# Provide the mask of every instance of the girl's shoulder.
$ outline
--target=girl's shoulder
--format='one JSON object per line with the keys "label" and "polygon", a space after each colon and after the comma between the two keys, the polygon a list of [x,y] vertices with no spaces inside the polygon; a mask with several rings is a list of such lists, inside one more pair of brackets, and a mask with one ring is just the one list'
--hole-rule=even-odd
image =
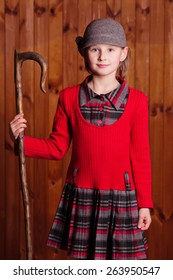
{"label": "girl's shoulder", "polygon": [[148,102],[148,97],[144,92],[137,89],[136,89],[129,87],[129,95],[132,103],[136,106],[136,105],[139,106],[143,104],[149,103]]}
{"label": "girl's shoulder", "polygon": [[62,96],[68,96],[66,95],[70,96],[78,93],[80,86],[80,84],[75,85],[71,86],[65,88],[60,91],[59,95]]}
{"label": "girl's shoulder", "polygon": [[136,99],[140,98],[144,98],[144,99],[148,98],[146,94],[144,92],[134,88],[129,87],[129,92],[132,97],[133,95],[133,98],[138,98]]}
{"label": "girl's shoulder", "polygon": [[59,92],[59,102],[66,111],[70,112],[70,110],[74,108],[75,104],[77,104],[79,89],[80,91],[80,84],[76,85],[70,87],[67,87],[63,89]]}
{"label": "girl's shoulder", "polygon": [[149,106],[148,105],[148,97],[144,92],[137,89],[131,88],[129,88],[129,96],[130,106],[129,106],[131,110],[132,114],[132,121],[137,121],[142,119],[143,118],[147,118]]}

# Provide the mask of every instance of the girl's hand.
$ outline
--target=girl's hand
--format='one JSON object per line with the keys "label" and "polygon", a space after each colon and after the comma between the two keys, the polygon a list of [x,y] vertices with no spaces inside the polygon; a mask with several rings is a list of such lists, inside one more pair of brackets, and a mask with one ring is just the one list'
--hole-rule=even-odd
{"label": "girl's hand", "polygon": [[142,230],[147,230],[149,227],[151,223],[151,218],[150,209],[148,208],[141,208],[139,209],[139,213],[138,228],[140,228]]}
{"label": "girl's hand", "polygon": [[22,112],[21,114],[17,114],[14,118],[10,123],[10,135],[12,140],[15,141],[18,137],[20,133],[24,131],[24,130],[27,126],[26,124],[27,122],[25,118],[23,117],[24,115]]}

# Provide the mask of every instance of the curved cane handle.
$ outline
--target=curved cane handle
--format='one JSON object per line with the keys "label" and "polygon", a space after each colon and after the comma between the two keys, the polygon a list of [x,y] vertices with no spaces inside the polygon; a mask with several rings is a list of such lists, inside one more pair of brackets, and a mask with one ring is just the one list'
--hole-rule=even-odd
{"label": "curved cane handle", "polygon": [[20,88],[21,86],[22,69],[22,65],[25,60],[32,60],[38,62],[41,68],[41,74],[40,83],[40,87],[43,92],[46,92],[45,88],[45,84],[47,73],[47,63],[45,59],[39,54],[35,52],[18,52],[16,49],[15,52],[15,56],[16,72],[15,74],[16,86]]}

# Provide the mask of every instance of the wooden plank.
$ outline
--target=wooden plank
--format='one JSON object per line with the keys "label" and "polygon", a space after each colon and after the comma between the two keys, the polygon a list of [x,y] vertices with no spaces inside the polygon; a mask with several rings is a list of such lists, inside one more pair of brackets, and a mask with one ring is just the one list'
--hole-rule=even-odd
{"label": "wooden plank", "polygon": [[100,18],[105,17],[106,17],[106,0],[93,0],[92,3],[92,19]]}
{"label": "wooden plank", "polygon": [[[63,15],[62,10],[63,6],[63,1],[49,0],[49,57],[48,66],[49,86],[48,84],[49,90],[48,94],[49,96],[49,131],[51,131],[53,122],[54,115],[57,107],[59,92],[62,88],[62,66],[63,62],[62,55],[63,50],[62,47],[62,33]],[[48,192],[49,199],[47,211],[48,220],[49,228],[51,228],[53,219],[56,211],[57,205],[59,201],[61,194],[63,185],[62,184],[62,161],[49,161],[48,181],[48,188],[49,194]],[[56,250],[51,249],[47,248],[47,259],[56,259],[61,258],[61,252],[57,254]]]}
{"label": "wooden plank", "polygon": [[[63,88],[77,84],[78,80],[77,63],[78,51],[76,46],[75,39],[78,34],[77,35],[78,19],[78,12],[77,14],[78,1],[76,0],[64,0],[63,3]],[[62,164],[63,169],[62,167],[63,184],[64,184],[66,176],[68,166],[70,161],[71,155],[71,147],[64,158],[63,157]]]}
{"label": "wooden plank", "polygon": [[[78,34],[79,36],[83,36],[83,34],[87,25],[91,22],[92,13],[91,12],[92,4],[92,0],[86,1],[79,0],[78,3]],[[85,65],[83,57],[81,56],[79,52],[78,53],[78,83],[82,82],[89,73],[85,70]]]}
{"label": "wooden plank", "polygon": [[0,153],[1,157],[0,164],[0,179],[1,177],[0,191],[1,195],[0,196],[0,221],[1,225],[0,236],[0,259],[4,259],[5,257],[5,231],[3,230],[5,227],[5,193],[6,195],[5,186],[5,152],[4,148],[5,138],[5,81],[4,83],[5,77],[4,73],[5,67],[5,51],[4,44],[5,38],[4,40],[5,35],[4,8],[4,1],[0,1],[0,32],[1,36],[0,45],[0,54],[1,52],[0,59],[0,74],[1,72],[0,79],[0,86],[1,90],[0,99],[0,125],[1,129],[0,146]]}
{"label": "wooden plank", "polygon": [[[35,158],[34,162],[35,170],[36,170],[35,174],[34,207],[34,259],[41,259],[45,258],[46,254],[46,242],[48,230],[47,219],[48,192],[48,162],[44,160],[36,160]],[[34,65],[35,73],[34,98],[34,126],[35,130],[34,133],[35,137],[45,137],[49,135],[49,125],[48,104],[49,100],[48,94],[43,94],[39,88],[40,76],[40,69],[39,65],[35,63]],[[43,57],[48,58],[48,9],[49,5],[48,0],[35,0],[34,3],[34,35],[35,51],[41,54]]]}
{"label": "wooden plank", "polygon": [[[153,199],[154,199],[155,209],[153,217],[153,221],[150,228],[148,232],[149,250],[148,258],[153,259],[161,259],[164,250],[162,242],[163,238],[162,233],[163,220],[164,214],[162,213],[163,209],[163,202],[162,200],[164,187],[163,184],[163,169],[161,161],[162,161],[164,153],[163,140],[163,119],[164,77],[164,70],[163,66],[164,56],[164,0],[159,1],[155,0],[150,2],[150,33],[152,36],[150,35],[150,69],[149,73],[150,87],[150,93],[149,97],[150,105],[150,139],[151,151],[152,173]],[[157,251],[157,257],[156,254],[156,249]],[[145,80],[145,74],[144,77]]]}
{"label": "wooden plank", "polygon": [[165,1],[165,32],[164,65],[164,125],[164,157],[163,155],[164,164],[163,168],[164,170],[163,176],[164,180],[163,185],[164,190],[163,195],[163,208],[165,215],[165,221],[163,229],[163,236],[164,238],[162,244],[163,248],[162,256],[165,259],[173,259],[172,228],[173,230],[173,208],[172,204],[173,188],[172,184],[173,176],[173,128],[172,130],[173,124],[173,98],[172,94],[173,90],[173,46],[172,42],[173,34],[173,23],[172,19],[173,11],[173,1]]}
{"label": "wooden plank", "polygon": [[[28,135],[33,135],[34,131],[34,115],[33,104],[34,94],[33,96],[34,88],[34,63],[30,61],[24,61],[22,69],[22,82],[23,104],[23,110],[28,123],[28,126],[25,132],[27,136]],[[20,46],[19,48],[21,52],[32,51],[34,50],[34,28],[33,24],[34,10],[34,2],[35,1],[31,0],[26,1],[20,1],[20,29],[19,38]],[[26,166],[27,178],[28,186],[30,194],[31,216],[31,224],[33,224],[33,219],[34,215],[33,208],[33,202],[34,182],[34,166],[33,159],[28,159],[27,157],[26,162]],[[24,228],[25,230],[24,217],[24,211],[22,198],[21,197],[20,218],[20,258],[25,260],[26,256],[26,246],[25,233]]]}
{"label": "wooden plank", "polygon": [[136,41],[135,34],[135,27],[136,29],[135,20],[135,0],[123,0],[122,3],[121,19],[123,20],[121,22],[125,30],[127,38],[127,43],[129,47],[131,50],[131,57],[130,62],[129,73],[127,79],[128,84],[132,87],[136,86],[135,85],[135,39]]}
{"label": "wooden plank", "polygon": [[121,22],[121,0],[107,0],[107,17],[113,18],[120,22]]}
{"label": "wooden plank", "polygon": [[13,148],[13,144],[9,136],[8,124],[11,121],[15,114],[15,100],[14,77],[14,50],[18,45],[19,23],[19,1],[15,0],[5,1],[5,24],[6,28],[5,33],[5,49],[6,55],[5,62],[6,66],[5,71],[5,82],[6,86],[5,109],[6,107],[5,114],[6,140],[5,165],[6,187],[6,196],[5,200],[6,210],[6,218],[5,233],[6,237],[5,248],[5,259],[19,259],[19,244],[20,240],[19,235],[19,201],[20,193],[19,189],[18,166],[18,161],[17,157],[14,157]]}
{"label": "wooden plank", "polygon": [[75,84],[77,84],[77,57],[78,53],[75,42],[75,39],[77,35],[78,17],[77,13],[78,1],[76,0],[64,0],[63,3],[63,12],[64,16],[63,25],[63,87],[71,86]]}
{"label": "wooden plank", "polygon": [[150,12],[150,4],[151,4],[149,0],[136,0],[136,37],[135,42],[136,40],[135,53],[135,88],[139,89],[147,94],[149,93],[149,40]]}

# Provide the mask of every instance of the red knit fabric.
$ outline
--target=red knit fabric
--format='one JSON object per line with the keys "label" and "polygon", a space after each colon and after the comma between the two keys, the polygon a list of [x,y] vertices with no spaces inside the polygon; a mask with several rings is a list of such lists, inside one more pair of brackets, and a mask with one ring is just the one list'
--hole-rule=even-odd
{"label": "red knit fabric", "polygon": [[124,112],[120,119],[111,125],[106,125],[101,127],[90,124],[84,119],[80,111],[78,93],[79,95],[79,85],[62,90],[60,94],[58,106],[55,116],[53,130],[48,139],[38,139],[25,136],[24,140],[25,148],[25,156],[47,159],[62,159],[68,149],[73,138],[72,152],[72,156],[67,175],[67,182],[73,182],[75,176],[75,182],[78,187],[83,188],[110,189],[125,190],[124,173],[128,172],[130,179],[131,189],[136,189],[138,205],[140,207],[153,207],[151,191],[151,172],[149,144],[148,125],[148,108],[147,97],[141,92],[130,88],[129,98]]}

